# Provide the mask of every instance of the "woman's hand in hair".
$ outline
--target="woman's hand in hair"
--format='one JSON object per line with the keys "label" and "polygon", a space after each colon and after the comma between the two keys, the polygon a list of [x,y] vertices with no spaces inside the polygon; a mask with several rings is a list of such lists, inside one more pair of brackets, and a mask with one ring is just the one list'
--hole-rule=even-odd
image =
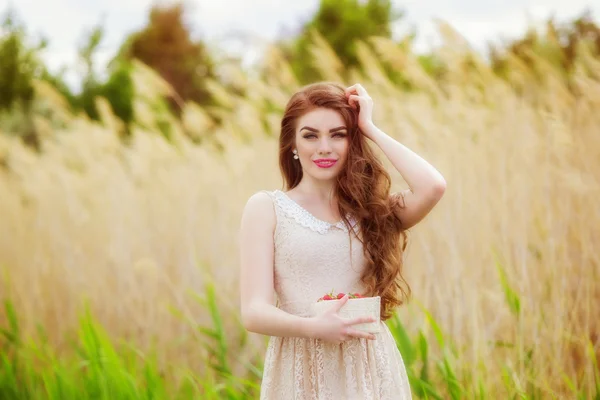
{"label": "woman's hand in hair", "polygon": [[363,133],[372,140],[375,140],[369,133],[373,131],[372,126],[374,125],[372,119],[373,101],[364,87],[358,83],[345,89],[346,96],[351,107],[359,111],[358,120],[358,126]]}

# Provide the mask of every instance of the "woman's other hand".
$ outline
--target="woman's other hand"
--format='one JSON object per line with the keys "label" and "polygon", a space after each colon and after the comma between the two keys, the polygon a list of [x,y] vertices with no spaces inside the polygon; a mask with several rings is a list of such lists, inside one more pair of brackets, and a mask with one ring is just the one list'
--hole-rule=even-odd
{"label": "woman's other hand", "polygon": [[375,317],[364,316],[347,319],[340,316],[338,312],[348,300],[348,294],[347,294],[326,311],[321,314],[311,318],[311,337],[333,343],[339,344],[351,338],[361,338],[375,340],[375,335],[371,333],[358,330],[352,327],[358,324],[375,322]]}

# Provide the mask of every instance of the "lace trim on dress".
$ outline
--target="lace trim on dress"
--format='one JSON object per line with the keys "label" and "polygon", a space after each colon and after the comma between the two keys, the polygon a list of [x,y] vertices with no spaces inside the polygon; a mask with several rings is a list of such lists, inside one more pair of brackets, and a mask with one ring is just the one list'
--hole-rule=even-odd
{"label": "lace trim on dress", "polygon": [[[348,229],[343,220],[341,220],[336,223],[331,223],[317,218],[293,200],[286,194],[279,190],[275,190],[274,193],[275,194],[274,198],[276,203],[285,213],[287,215],[292,218],[298,223],[303,226],[321,234],[325,234],[332,228],[336,228],[348,232]],[[350,215],[346,215],[353,229],[357,224],[356,220]]]}

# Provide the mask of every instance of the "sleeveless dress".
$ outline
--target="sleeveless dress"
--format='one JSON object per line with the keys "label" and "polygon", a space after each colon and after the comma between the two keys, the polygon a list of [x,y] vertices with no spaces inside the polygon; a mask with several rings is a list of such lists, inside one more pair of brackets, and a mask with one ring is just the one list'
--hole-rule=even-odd
{"label": "sleeveless dress", "polygon": [[[270,336],[266,352],[260,396],[260,400],[411,400],[410,386],[402,357],[386,324],[380,320],[381,331],[375,334],[376,340],[352,338],[338,345],[318,339]],[[289,313],[308,317],[310,304],[332,289],[336,292],[363,292],[359,277],[365,264],[362,245],[353,233],[351,246],[347,228],[342,221],[335,224],[319,220],[280,190],[265,191],[273,201],[277,220],[274,235],[274,288],[277,295],[279,308]],[[352,226],[358,230],[356,223],[350,219]]]}

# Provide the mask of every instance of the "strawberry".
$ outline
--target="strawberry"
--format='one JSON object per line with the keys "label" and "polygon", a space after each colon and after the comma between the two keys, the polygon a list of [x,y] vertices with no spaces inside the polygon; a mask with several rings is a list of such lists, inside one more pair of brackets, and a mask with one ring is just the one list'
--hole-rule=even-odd
{"label": "strawberry", "polygon": [[357,293],[349,293],[349,298],[353,299],[358,298],[362,298],[363,296],[361,294]]}
{"label": "strawberry", "polygon": [[[340,292],[336,294],[333,289],[331,291],[322,297],[317,300],[317,301],[332,300],[338,300],[343,298],[346,294],[347,293]],[[351,299],[358,298],[363,298],[364,296],[359,293],[348,293],[348,297]]]}

